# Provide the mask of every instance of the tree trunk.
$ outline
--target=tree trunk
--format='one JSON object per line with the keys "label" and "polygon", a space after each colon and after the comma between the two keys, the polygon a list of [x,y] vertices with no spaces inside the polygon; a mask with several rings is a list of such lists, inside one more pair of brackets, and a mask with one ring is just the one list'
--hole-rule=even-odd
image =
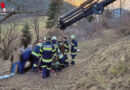
{"label": "tree trunk", "polygon": [[35,41],[39,42],[39,35],[37,35],[37,40]]}

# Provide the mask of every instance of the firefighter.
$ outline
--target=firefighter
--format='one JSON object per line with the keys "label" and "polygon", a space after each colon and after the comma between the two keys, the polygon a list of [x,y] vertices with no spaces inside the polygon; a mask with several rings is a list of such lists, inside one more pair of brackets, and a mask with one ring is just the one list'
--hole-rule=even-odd
{"label": "firefighter", "polygon": [[[42,56],[39,56],[38,69],[39,72],[42,72],[42,65],[40,57]],[[47,40],[46,35],[41,42],[42,42],[43,45],[46,41]]]}
{"label": "firefighter", "polygon": [[43,42],[43,43],[46,42],[47,38],[45,36]]}
{"label": "firefighter", "polygon": [[71,35],[71,40],[72,38],[71,45],[71,55],[72,59],[71,64],[74,65],[75,63],[75,58],[77,54],[77,48],[78,44],[76,40],[75,41],[75,36],[73,35]]}
{"label": "firefighter", "polygon": [[51,39],[49,38],[47,38],[47,40],[42,46],[40,50],[41,58],[42,62],[42,66],[43,74],[42,72],[43,76],[42,74],[43,78],[46,78],[50,76],[51,64],[52,63],[55,50],[54,46],[51,44]]}
{"label": "firefighter", "polygon": [[58,71],[59,63],[60,65],[58,57],[58,52],[59,44],[58,44],[56,36],[53,36],[52,39],[52,43],[54,46],[55,47],[55,51],[52,65],[53,70]]}
{"label": "firefighter", "polygon": [[54,45],[56,52],[54,54],[55,58],[57,55],[59,45],[56,40],[57,40],[56,36],[53,36],[52,39],[52,44]]}
{"label": "firefighter", "polygon": [[67,37],[64,37],[64,45],[65,49],[64,54],[65,63],[65,67],[68,67],[69,65],[68,60],[68,56],[67,56],[69,52],[69,44],[67,40]]}
{"label": "firefighter", "polygon": [[65,52],[64,40],[63,39],[59,41],[59,48],[58,53],[60,61],[61,67],[64,68],[65,67],[64,63],[65,65],[65,60],[64,56]]}
{"label": "firefighter", "polygon": [[38,64],[40,55],[40,48],[42,47],[42,43],[38,42],[40,43],[38,43],[35,45],[33,51],[32,49],[33,60],[34,64],[33,62],[33,68],[32,66],[33,71],[37,71]]}
{"label": "firefighter", "polygon": [[53,69],[57,72],[57,71],[61,71],[64,65],[64,57],[60,49],[60,46],[58,42],[57,43],[57,39],[56,36],[53,36],[52,39],[52,44],[54,45],[55,49],[55,51],[53,61],[53,66],[52,64]]}
{"label": "firefighter", "polygon": [[59,47],[58,50],[58,56],[59,62],[58,71],[61,71],[64,67],[64,56]]}

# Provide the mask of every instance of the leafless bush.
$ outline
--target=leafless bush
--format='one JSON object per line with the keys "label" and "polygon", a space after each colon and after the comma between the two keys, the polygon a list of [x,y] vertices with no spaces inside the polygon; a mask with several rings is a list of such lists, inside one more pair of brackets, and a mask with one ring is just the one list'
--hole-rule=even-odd
{"label": "leafless bush", "polygon": [[59,30],[55,25],[53,28],[48,30],[48,32],[46,36],[49,37],[55,36],[59,39],[63,37],[61,36],[64,36],[61,30]]}
{"label": "leafless bush", "polygon": [[130,31],[129,22],[130,24],[130,17],[129,19],[130,14],[122,14],[119,18],[115,18],[112,14],[113,13],[109,11],[105,11],[103,15],[101,16],[102,20],[101,21],[95,20],[92,22],[88,22],[87,19],[84,19],[80,21],[66,29],[65,33],[66,33],[67,36],[71,36],[69,35],[74,34],[77,38],[78,41],[83,41],[96,38],[101,37],[102,37],[102,36],[103,33],[101,33],[105,30],[116,30],[118,34],[122,36],[122,35],[126,36],[124,35],[129,35]]}
{"label": "leafless bush", "polygon": [[19,35],[16,29],[17,25],[18,24],[8,24],[10,25],[2,26],[1,24],[0,29],[0,52],[2,53],[4,60],[8,59],[9,57],[10,52],[11,52],[14,46],[15,48],[18,44],[19,42],[18,38],[19,39],[18,37]]}
{"label": "leafless bush", "polygon": [[[103,22],[103,27],[107,29],[113,29],[118,31],[123,34],[125,35],[123,36],[129,35],[130,33],[130,29],[129,25],[130,21],[130,17],[129,19],[130,14],[129,13],[127,14],[121,14],[121,16],[117,18],[111,18],[113,17],[110,18],[105,16],[104,15],[105,19]],[[105,24],[104,25],[104,23],[105,23]]]}
{"label": "leafless bush", "polygon": [[90,22],[87,21],[87,19],[84,19],[78,22],[72,26],[70,26],[70,27],[66,29],[65,33],[67,34],[65,35],[71,36],[69,35],[74,34],[76,37],[78,41],[82,41],[92,39],[96,37],[100,37],[100,33],[102,29],[101,30],[102,26],[101,22],[96,21]]}

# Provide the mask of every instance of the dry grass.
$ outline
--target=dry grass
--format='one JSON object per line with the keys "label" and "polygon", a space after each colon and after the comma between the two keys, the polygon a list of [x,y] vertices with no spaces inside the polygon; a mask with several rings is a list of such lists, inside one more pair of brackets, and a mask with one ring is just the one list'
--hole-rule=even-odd
{"label": "dry grass", "polygon": [[[0,89],[11,90],[63,90],[130,90],[130,37],[128,33],[126,34],[122,33],[124,32],[124,28],[129,31],[129,21],[128,17],[120,22],[117,20],[109,20],[109,21],[105,23],[110,27],[103,27],[101,22],[99,23],[95,22],[89,23],[85,20],[75,24],[75,25],[67,29],[66,33],[69,37],[71,33],[75,34],[79,41],[83,41],[84,42],[80,42],[79,47],[80,50],[79,54],[76,59],[76,64],[74,67],[70,66],[70,67],[65,69],[61,72],[57,73],[51,73],[51,77],[46,79],[41,79],[42,75],[41,73],[35,73],[28,71],[30,72],[23,74],[25,75],[17,75],[14,77],[10,78],[6,80],[1,80],[0,83]],[[9,64],[11,63],[7,62],[7,63],[2,61],[1,64],[2,62],[1,68],[0,66],[1,70],[0,72],[2,76],[4,72],[5,71],[9,70],[10,65]],[[54,34],[55,35],[57,33],[52,33],[52,35]]]}
{"label": "dry grass", "polygon": [[[41,79],[41,73],[33,74],[35,73],[29,72],[23,75],[17,75],[7,80],[2,80],[0,83],[0,88],[4,88],[7,90],[13,89],[26,90],[24,89],[31,90],[36,90],[34,89],[41,90],[87,90],[129,90],[130,78],[129,73],[130,75],[130,55],[129,57],[130,51],[130,42],[129,37],[121,38],[122,39],[117,38],[116,33],[112,30],[108,30],[110,31],[105,31],[103,36],[100,38],[94,40],[90,40],[79,44],[80,45],[79,49],[81,50],[79,54],[76,59],[76,66],[67,68],[62,71],[63,72],[56,73],[52,73],[50,78],[46,79]],[[106,38],[105,39],[106,33],[111,35],[111,40]]]}
{"label": "dry grass", "polygon": [[127,66],[129,65],[126,63],[120,63],[118,64],[117,62],[117,64],[110,67],[108,71],[108,73],[113,75],[116,76],[122,75],[126,73],[128,68]]}
{"label": "dry grass", "polygon": [[[106,43],[104,48],[101,48],[88,59],[91,63],[87,64],[87,70],[84,72],[87,72],[87,74],[86,78],[82,78],[75,86],[75,90],[86,90],[84,89],[91,90],[110,90],[114,90],[112,89],[119,90],[125,90],[123,89],[129,90],[130,88],[128,84],[129,80],[130,60],[129,53],[130,55],[130,40],[127,39],[129,38],[123,38],[125,39],[120,39],[120,40],[115,42],[115,43],[110,45],[109,43],[108,47],[107,47]],[[127,80],[128,78],[128,82]],[[85,69],[85,66],[84,67]]]}

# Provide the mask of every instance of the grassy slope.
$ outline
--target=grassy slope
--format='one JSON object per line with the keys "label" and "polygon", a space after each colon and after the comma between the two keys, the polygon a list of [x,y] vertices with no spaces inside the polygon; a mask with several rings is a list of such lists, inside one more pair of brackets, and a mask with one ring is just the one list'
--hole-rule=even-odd
{"label": "grassy slope", "polygon": [[[111,39],[108,33],[108,36],[106,37],[84,42],[85,43],[80,43],[80,47],[79,47],[81,51],[78,56],[77,59],[77,63],[75,67],[71,67],[63,70],[63,72],[56,73],[52,73],[52,74],[51,78],[45,79],[41,79],[41,73],[33,74],[35,73],[29,72],[24,75],[16,75],[15,77],[5,80],[0,81],[0,90],[4,88],[6,90],[14,89],[15,90],[73,90],[71,89],[78,90],[125,90],[129,90],[130,88],[130,75],[129,77],[130,71],[130,60],[129,62],[130,56],[129,58],[130,50],[130,42],[129,37],[121,39],[116,39],[119,37],[114,36],[113,35]],[[31,19],[29,18],[27,19],[23,19],[23,21],[21,21],[22,24]],[[44,26],[44,22],[40,22],[41,27],[39,28],[43,29],[42,26]],[[5,66],[3,63],[0,67],[4,70],[6,70],[2,67]],[[23,26],[22,26],[21,26],[17,28],[22,30]]]}
{"label": "grassy slope", "polygon": [[[115,37],[116,35],[114,34],[108,39],[104,37],[97,39],[84,42],[79,44],[79,48],[81,51],[77,57],[76,65],[74,67],[70,66],[70,67],[65,69],[61,72],[57,73],[52,73],[50,78],[45,79],[41,79],[42,76],[41,73],[35,73],[29,72],[24,75],[17,75],[14,77],[7,80],[2,80],[0,83],[0,88],[4,88],[6,90],[12,89],[19,90],[129,90],[130,88],[130,75],[129,77],[130,71],[130,55],[129,57],[130,51],[130,42],[129,37],[122,38],[120,39]],[[115,32],[111,31],[107,31],[107,35],[110,32]]]}

